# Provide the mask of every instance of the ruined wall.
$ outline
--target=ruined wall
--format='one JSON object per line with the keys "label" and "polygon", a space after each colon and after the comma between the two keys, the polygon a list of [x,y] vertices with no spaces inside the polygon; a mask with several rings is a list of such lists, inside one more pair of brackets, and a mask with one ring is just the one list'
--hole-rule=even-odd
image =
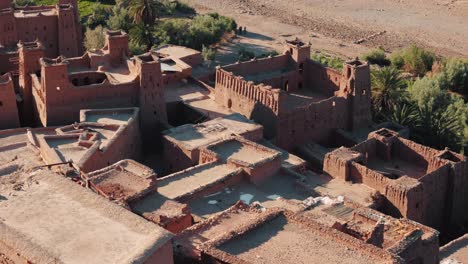
{"label": "ruined wall", "polygon": [[297,108],[285,113],[280,113],[279,120],[277,126],[278,132],[276,140],[276,145],[287,150],[290,150],[297,146],[311,141],[323,143],[329,141],[329,137],[335,129],[346,127],[347,119],[347,102],[345,98],[339,97],[332,97],[309,105]]}
{"label": "ruined wall", "polygon": [[9,73],[4,75],[0,75],[0,129],[15,128],[20,126],[20,124],[17,106],[16,99],[13,82]]}

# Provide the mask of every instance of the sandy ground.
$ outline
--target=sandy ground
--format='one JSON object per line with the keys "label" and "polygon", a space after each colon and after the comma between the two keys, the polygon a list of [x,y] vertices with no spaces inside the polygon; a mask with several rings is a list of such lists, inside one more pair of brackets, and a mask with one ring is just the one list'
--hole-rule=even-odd
{"label": "sandy ground", "polygon": [[[441,55],[448,56],[459,56],[468,57],[468,0],[330,0],[326,1],[312,0],[183,0],[194,6],[200,13],[215,11],[235,18],[239,25],[247,27],[247,31],[252,33],[237,41],[258,48],[264,46],[278,49],[283,40],[297,36],[306,41],[312,42],[314,48],[345,57],[353,57],[359,55],[373,47],[381,47],[390,52],[414,43],[428,48]],[[359,45],[353,43],[361,38],[367,40]],[[384,31],[384,34],[372,38],[368,36]]]}

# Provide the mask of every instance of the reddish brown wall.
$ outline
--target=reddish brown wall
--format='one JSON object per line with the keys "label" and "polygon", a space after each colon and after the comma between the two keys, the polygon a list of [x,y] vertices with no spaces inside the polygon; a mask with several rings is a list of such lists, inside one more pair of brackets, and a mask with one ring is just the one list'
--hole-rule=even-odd
{"label": "reddish brown wall", "polygon": [[285,149],[290,150],[296,146],[309,142],[317,142],[324,143],[330,140],[329,136],[332,134],[335,129],[346,127],[347,119],[347,102],[345,98],[339,97],[332,97],[319,102],[295,109],[289,112],[280,114],[279,120],[277,126],[278,133],[276,140],[276,145]]}
{"label": "reddish brown wall", "polygon": [[13,82],[9,73],[2,76],[0,74],[0,129],[15,128],[20,126],[17,106],[16,101],[16,97],[14,89]]}

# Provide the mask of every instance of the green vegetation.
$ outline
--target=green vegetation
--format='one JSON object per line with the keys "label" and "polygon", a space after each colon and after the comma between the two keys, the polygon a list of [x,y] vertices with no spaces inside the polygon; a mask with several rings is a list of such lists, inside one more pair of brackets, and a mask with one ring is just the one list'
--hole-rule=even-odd
{"label": "green vegetation", "polygon": [[88,28],[85,33],[85,40],[84,45],[85,43],[85,48],[88,50],[98,49],[104,46],[105,41],[104,36],[104,28],[100,25],[93,29]]}
{"label": "green vegetation", "polygon": [[199,50],[201,50],[204,44],[208,46],[218,42],[224,34],[224,33],[233,31],[237,25],[233,19],[218,15],[217,13],[213,13],[209,14],[196,16],[192,19],[169,19],[160,21],[154,29],[153,33],[155,44],[159,45],[168,44],[172,44],[185,46]]}
{"label": "green vegetation", "polygon": [[131,0],[118,0],[115,6],[111,8],[107,6],[95,5],[92,9],[91,13],[83,23],[86,28],[93,29],[100,25],[113,30],[121,29],[129,33],[131,43],[130,47],[134,54],[138,54],[155,46],[160,46],[166,44],[182,45],[202,51],[203,45],[209,46],[218,42],[225,33],[234,30],[237,26],[234,20],[214,13],[203,15],[197,15],[192,18],[195,13],[194,9],[182,3],[175,1]]}
{"label": "green vegetation", "polygon": [[375,49],[370,51],[362,56],[362,59],[369,62],[371,64],[376,64],[380,66],[389,66],[391,63],[389,59],[387,57],[384,50],[380,49]]}
{"label": "green vegetation", "polygon": [[442,89],[446,90],[450,90],[457,93],[468,95],[468,60],[465,60],[456,58],[452,58],[447,60],[443,63],[443,67],[441,73],[437,76],[437,80],[439,83]]}
{"label": "green vegetation", "polygon": [[397,68],[402,69],[406,72],[412,73],[417,76],[424,76],[427,72],[431,71],[433,63],[437,60],[434,54],[415,45],[411,46],[393,54],[390,58],[392,65]]}
{"label": "green vegetation", "polygon": [[328,67],[335,68],[333,69],[341,70],[343,67],[344,60],[341,59],[337,57],[317,52],[318,53],[314,53],[311,55],[311,59]]}
{"label": "green vegetation", "polygon": [[[375,121],[391,121],[409,127],[411,131],[412,139],[423,144],[440,149],[447,147],[455,151],[466,153],[468,145],[468,105],[461,96],[452,93],[451,91],[466,93],[468,81],[468,62],[460,59],[449,59],[441,63],[441,69],[437,72],[431,72],[432,67],[437,58],[430,52],[415,46],[411,46],[391,56],[391,66],[372,70],[371,78],[372,82],[372,92],[373,114]],[[419,77],[412,80],[404,80],[402,72],[408,72]]]}
{"label": "green vegetation", "polygon": [[[110,8],[115,4],[115,2],[111,0],[98,1],[86,0],[78,0],[78,6],[80,14],[81,17],[86,18],[92,14],[95,7],[96,6],[101,6],[105,7]],[[59,1],[55,0],[34,0],[35,4],[38,5],[54,5]]]}
{"label": "green vegetation", "polygon": [[216,54],[216,50],[208,47],[204,45],[203,44],[202,51],[202,55],[205,61],[214,61]]}

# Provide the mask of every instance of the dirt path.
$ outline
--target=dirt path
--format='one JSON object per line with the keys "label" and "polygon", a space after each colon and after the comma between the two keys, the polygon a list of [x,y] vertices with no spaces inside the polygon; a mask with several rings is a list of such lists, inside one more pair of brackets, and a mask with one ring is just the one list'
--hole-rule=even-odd
{"label": "dirt path", "polygon": [[[201,12],[215,11],[235,18],[239,25],[246,26],[248,31],[258,35],[253,42],[269,47],[278,48],[284,39],[297,36],[306,41],[312,42],[314,48],[321,49],[347,57],[352,57],[360,54],[373,47],[381,47],[390,52],[413,43],[429,48],[439,54],[447,56],[459,56],[468,57],[468,0],[345,0],[287,0],[184,0]],[[360,44],[353,43],[360,39],[365,39],[372,35],[384,31],[384,34],[371,38]],[[249,36],[240,42],[249,43]]]}

